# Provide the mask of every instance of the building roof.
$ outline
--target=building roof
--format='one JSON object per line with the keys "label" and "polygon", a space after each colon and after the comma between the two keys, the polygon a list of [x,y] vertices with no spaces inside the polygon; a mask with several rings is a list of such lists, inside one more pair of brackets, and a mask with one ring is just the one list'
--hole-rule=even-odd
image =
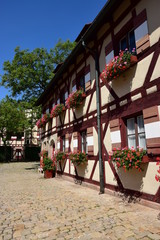
{"label": "building roof", "polygon": [[80,41],[82,37],[88,29],[90,27],[91,23],[87,23],[89,24],[85,24],[83,28],[75,40],[75,42],[79,42]]}
{"label": "building roof", "polygon": [[62,62],[60,63],[56,66],[56,67],[53,72],[53,73],[57,74],[56,73],[62,65],[64,63]]}
{"label": "building roof", "polygon": [[84,41],[86,45],[92,40],[94,39],[96,33],[100,27],[101,26],[110,19],[112,15],[116,8],[120,5],[123,0],[108,0],[107,2],[97,16],[92,23],[88,25],[86,24],[76,39],[76,40],[80,40],[79,41],[68,57],[66,59],[64,63],[60,66],[52,80],[50,81],[45,90],[39,98],[36,103],[37,106],[43,103],[43,101],[46,101],[46,96],[49,92],[51,87],[53,90],[53,88],[57,82],[57,81],[66,70],[68,66],[74,63],[76,56],[84,51],[84,47],[82,45],[82,41]]}

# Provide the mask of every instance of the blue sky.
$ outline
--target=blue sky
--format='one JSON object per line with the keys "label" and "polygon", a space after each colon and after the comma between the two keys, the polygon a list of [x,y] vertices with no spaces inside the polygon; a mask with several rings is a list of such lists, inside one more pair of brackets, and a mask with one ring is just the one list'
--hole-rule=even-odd
{"label": "blue sky", "polygon": [[[103,7],[108,0],[0,0],[0,29],[1,33],[0,42],[0,74],[3,74],[3,62],[7,60],[12,60],[14,56],[14,50],[16,46],[20,46],[22,50],[23,49],[27,49],[32,50],[38,47],[43,47],[49,49],[55,46],[58,40],[58,39],[74,41],[85,24],[92,22],[99,12]],[[8,90],[0,86],[0,100],[8,94]]]}

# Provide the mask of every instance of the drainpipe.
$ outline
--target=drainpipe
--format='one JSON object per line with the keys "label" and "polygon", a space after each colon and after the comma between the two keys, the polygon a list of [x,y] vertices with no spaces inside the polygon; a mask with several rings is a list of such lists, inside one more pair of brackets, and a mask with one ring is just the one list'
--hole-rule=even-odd
{"label": "drainpipe", "polygon": [[99,161],[99,168],[100,186],[100,190],[99,194],[103,194],[104,192],[104,173],[102,157],[102,152],[101,135],[101,124],[100,101],[100,96],[99,79],[99,61],[98,52],[96,50],[94,51],[88,47],[87,47],[85,43],[82,38],[82,46],[86,49],[87,49],[91,52],[94,57],[95,63],[95,72],[96,90],[96,96],[97,114],[97,120],[98,138],[98,143]]}

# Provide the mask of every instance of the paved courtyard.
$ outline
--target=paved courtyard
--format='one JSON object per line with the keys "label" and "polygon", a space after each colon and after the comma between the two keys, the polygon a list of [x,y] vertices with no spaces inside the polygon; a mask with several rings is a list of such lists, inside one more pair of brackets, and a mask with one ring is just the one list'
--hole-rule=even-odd
{"label": "paved courtyard", "polygon": [[105,239],[126,239],[130,240],[139,239],[147,240],[152,239],[160,239],[160,220],[157,218],[159,211],[137,204],[125,202],[119,197],[115,197],[105,194],[99,196],[97,191],[57,178],[51,179],[44,179],[42,175],[38,174],[37,170],[38,164],[34,163],[10,163],[10,164],[0,164],[0,240],[15,239],[19,240],[22,239],[32,240],[37,239],[59,240],[70,239]]}

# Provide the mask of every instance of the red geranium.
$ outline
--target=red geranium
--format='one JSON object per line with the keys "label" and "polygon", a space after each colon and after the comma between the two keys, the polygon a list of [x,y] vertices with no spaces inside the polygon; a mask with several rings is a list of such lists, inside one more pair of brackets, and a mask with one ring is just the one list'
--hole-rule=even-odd
{"label": "red geranium", "polygon": [[54,106],[51,111],[51,116],[50,114],[51,118],[56,117],[62,113],[64,110],[65,112],[65,108],[64,104],[58,104]]}
{"label": "red geranium", "polygon": [[119,56],[114,57],[106,66],[105,68],[102,72],[100,76],[100,78],[104,83],[113,79],[113,78],[115,79],[117,77],[123,72],[130,67],[131,63],[131,57],[133,54],[133,50],[131,54],[127,49],[124,51],[120,51]]}
{"label": "red geranium", "polygon": [[[159,161],[155,164],[159,166],[159,169],[157,170],[158,174],[160,174],[160,157],[156,157],[158,158],[155,160]],[[160,175],[158,175],[156,173],[155,177],[156,181],[160,182]]]}
{"label": "red geranium", "polygon": [[146,150],[144,150],[140,148],[134,149],[133,147],[130,149],[129,149],[126,147],[122,149],[122,150],[114,148],[113,152],[110,152],[109,160],[112,160],[118,168],[119,168],[123,167],[124,171],[129,170],[135,168],[139,171],[142,171],[141,165],[142,161],[144,155],[146,155]]}
{"label": "red geranium", "polygon": [[70,109],[70,108],[74,108],[76,109],[83,103],[83,99],[87,96],[86,95],[83,89],[81,89],[77,91],[70,94],[66,101],[66,107]]}

